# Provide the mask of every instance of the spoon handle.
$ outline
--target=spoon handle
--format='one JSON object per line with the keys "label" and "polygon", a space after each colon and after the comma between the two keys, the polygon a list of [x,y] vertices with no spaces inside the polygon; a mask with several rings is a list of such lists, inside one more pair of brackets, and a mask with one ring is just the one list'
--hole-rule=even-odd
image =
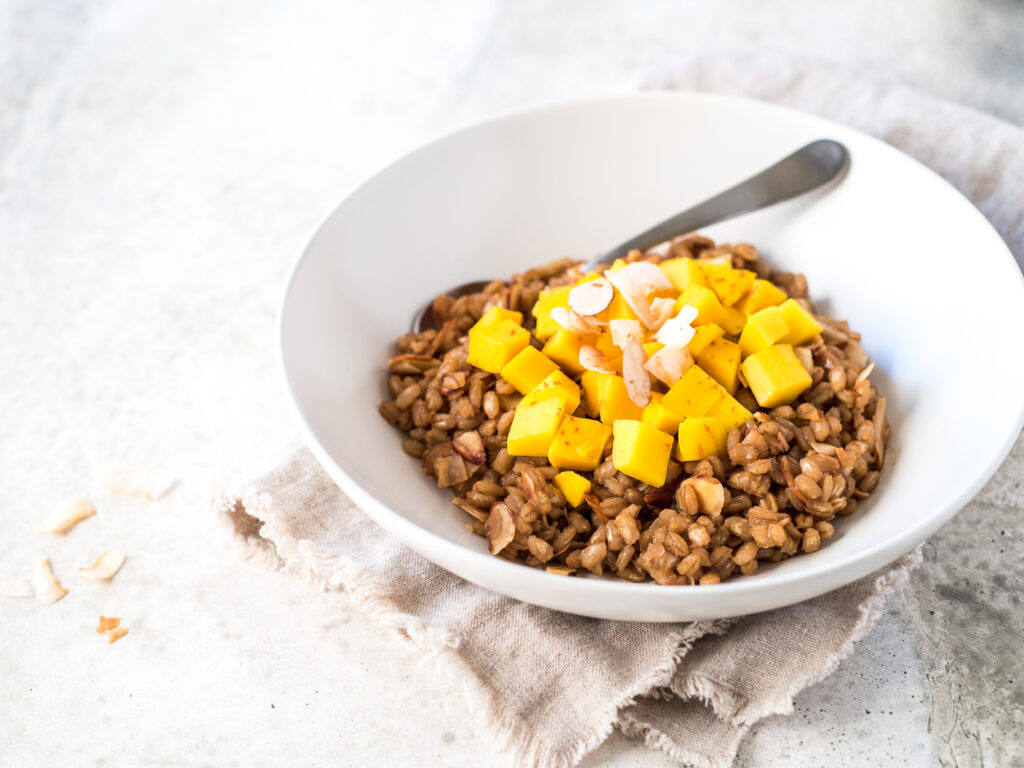
{"label": "spoon handle", "polygon": [[812,190],[841,175],[849,166],[849,153],[841,143],[826,138],[810,143],[757,174],[718,194],[654,226],[604,254],[585,263],[583,267],[586,272],[625,256],[632,250],[646,250],[672,238],[727,219],[773,205]]}

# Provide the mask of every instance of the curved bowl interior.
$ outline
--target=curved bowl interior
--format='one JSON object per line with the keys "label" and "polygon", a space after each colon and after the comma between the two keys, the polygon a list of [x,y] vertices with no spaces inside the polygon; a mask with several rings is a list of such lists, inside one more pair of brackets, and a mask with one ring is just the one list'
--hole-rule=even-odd
{"label": "curved bowl interior", "polygon": [[[668,621],[739,615],[791,604],[851,582],[907,552],[957,512],[995,470],[1019,431],[1024,413],[1024,363],[1017,334],[1024,325],[1024,281],[1008,250],[982,216],[958,193],[927,169],[881,142],[823,120],[756,102],[703,95],[671,94],[570,103],[515,113],[449,135],[393,163],[354,191],[324,222],[293,270],[281,310],[280,341],[285,380],[305,438],[325,468],[362,509],[407,544],[438,564],[478,584],[529,602],[585,615],[622,619]],[[467,280],[505,276],[561,256],[587,258],[775,161],[806,142],[822,137],[838,138],[852,151],[852,167],[842,183],[791,202],[705,230],[718,240],[754,242],[777,268],[806,273],[812,297],[830,314],[850,321],[877,367],[873,379],[888,399],[892,436],[886,468],[877,494],[839,525],[825,548],[712,588],[666,588],[594,578],[564,578],[489,557],[483,540],[465,531],[466,519],[401,450],[400,435],[381,419],[376,407],[385,394],[385,361],[416,308],[437,293]]]}

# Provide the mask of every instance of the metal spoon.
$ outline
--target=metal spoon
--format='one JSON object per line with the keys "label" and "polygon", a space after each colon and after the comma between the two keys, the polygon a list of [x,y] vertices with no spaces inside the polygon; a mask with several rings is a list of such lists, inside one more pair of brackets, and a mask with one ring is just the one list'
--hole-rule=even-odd
{"label": "metal spoon", "polygon": [[[757,174],[694,206],[648,229],[620,245],[582,265],[584,272],[626,256],[633,249],[644,251],[672,238],[733,217],[765,208],[815,189],[843,175],[849,166],[850,158],[846,147],[835,140],[821,139],[810,143]],[[418,312],[412,322],[413,333],[435,327],[431,301]],[[482,290],[489,281],[478,281],[461,285],[447,292],[454,298]]]}

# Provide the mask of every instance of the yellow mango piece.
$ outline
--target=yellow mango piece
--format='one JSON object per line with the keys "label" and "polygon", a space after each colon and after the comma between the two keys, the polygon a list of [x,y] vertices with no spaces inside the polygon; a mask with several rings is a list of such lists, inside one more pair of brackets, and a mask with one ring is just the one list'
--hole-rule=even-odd
{"label": "yellow mango piece", "polygon": [[784,291],[769,281],[761,279],[755,279],[749,291],[734,306],[749,315],[753,314],[769,306],[775,306],[780,304],[788,298]]}
{"label": "yellow mango piece", "polygon": [[561,469],[592,471],[599,465],[602,459],[605,446],[612,433],[611,427],[596,420],[566,416],[562,421],[554,436],[548,451],[548,461],[554,466]]}
{"label": "yellow mango piece", "polygon": [[665,273],[676,289],[681,292],[691,285],[707,286],[707,279],[694,258],[682,257],[661,262],[659,266]]}
{"label": "yellow mango piece", "polygon": [[697,262],[708,280],[708,285],[712,279],[721,276],[730,272],[733,268],[731,256],[726,255],[711,258],[698,260]]}
{"label": "yellow mango piece", "polygon": [[662,398],[655,400],[652,396],[652,401],[642,410],[641,421],[669,434],[673,434],[676,430],[684,417],[666,407],[661,400]]}
{"label": "yellow mango piece", "polygon": [[524,348],[529,345],[530,334],[516,322],[508,318],[503,318],[481,326],[479,322],[469,330],[469,344],[468,363],[490,373],[497,373],[511,361]]}
{"label": "yellow mango piece", "polygon": [[621,419],[613,423],[613,464],[617,470],[628,476],[654,487],[660,487],[665,483],[673,442],[672,436],[638,420]]}
{"label": "yellow mango piece", "polygon": [[604,374],[586,370],[582,375],[580,381],[582,388],[582,401],[584,409],[588,416],[596,418],[599,414],[601,401],[603,400],[607,381],[615,374]]}
{"label": "yellow mango piece", "polygon": [[611,334],[607,332],[603,332],[598,335],[596,340],[593,344],[596,348],[604,354],[606,363],[609,368],[615,371],[621,372],[622,354],[621,350],[616,346],[612,340]]}
{"label": "yellow mango piece", "polygon": [[645,354],[648,360],[657,352],[666,346],[658,342],[648,342],[643,344],[642,344]]}
{"label": "yellow mango piece", "polygon": [[717,418],[727,432],[733,428],[740,427],[748,420],[753,418],[753,414],[748,410],[737,400],[731,396],[727,396],[712,406],[706,416]]}
{"label": "yellow mango piece", "polygon": [[600,393],[598,417],[604,424],[613,424],[616,420],[625,419],[639,420],[642,414],[642,408],[634,403],[629,397],[623,377],[616,375],[611,375],[605,380],[603,389]]}
{"label": "yellow mango piece", "polygon": [[520,393],[527,394],[534,389],[548,376],[558,370],[557,364],[534,347],[528,344],[500,370],[499,375],[514,386]]}
{"label": "yellow mango piece", "polygon": [[507,439],[507,450],[509,455],[547,457],[549,449],[559,426],[565,415],[565,404],[560,398],[548,398],[517,407]]}
{"label": "yellow mango piece", "polygon": [[482,327],[490,325],[500,320],[510,320],[518,325],[522,325],[523,316],[521,312],[509,310],[503,307],[495,306],[487,310],[474,325],[474,327]]}
{"label": "yellow mango piece", "polygon": [[725,339],[717,339],[709,343],[697,358],[698,365],[721,385],[731,395],[735,393],[738,383],[737,376],[742,355],[739,345]]}
{"label": "yellow mango piece", "polygon": [[698,313],[697,318],[693,321],[693,325],[701,325],[707,323],[713,323],[726,327],[727,316],[724,308],[715,293],[707,287],[693,284],[682,291],[675,304],[674,314],[678,314],[682,307],[688,305],[694,307]]}
{"label": "yellow mango piece", "polygon": [[585,494],[590,491],[592,484],[590,480],[573,471],[564,471],[557,474],[552,480],[553,484],[559,489],[571,507],[578,507],[583,504]]}
{"label": "yellow mango piece", "polygon": [[780,305],[780,310],[788,328],[787,334],[781,339],[779,343],[794,345],[802,344],[812,339],[823,330],[821,325],[794,299],[788,299]]}
{"label": "yellow mango piece", "polygon": [[812,379],[794,352],[792,346],[787,344],[779,344],[760,351],[746,358],[740,367],[759,405],[764,408],[771,408],[790,403],[812,384]]}
{"label": "yellow mango piece", "polygon": [[727,335],[737,336],[741,333],[746,323],[747,317],[744,313],[735,307],[723,307],[723,319],[721,324]]}
{"label": "yellow mango piece", "polygon": [[749,270],[731,269],[726,271],[722,271],[708,278],[708,285],[716,294],[724,306],[732,306],[750,289],[756,278],[756,273]]}
{"label": "yellow mango piece", "polygon": [[571,291],[573,286],[565,286],[551,289],[542,290],[530,313],[536,318],[536,327],[533,334],[540,340],[545,341],[556,333],[563,327],[550,318],[551,311],[557,307],[568,308],[568,295]]}
{"label": "yellow mango piece", "polygon": [[627,261],[621,258],[616,258],[608,269],[611,271],[616,272],[620,271],[628,265]]}
{"label": "yellow mango piece", "polygon": [[778,306],[769,306],[749,316],[739,339],[739,344],[744,356],[748,356],[768,347],[781,340],[789,330],[781,310]]}
{"label": "yellow mango piece", "polygon": [[579,375],[585,370],[579,363],[579,353],[581,342],[579,337],[567,329],[561,327],[555,334],[548,339],[543,348],[543,352],[565,370],[574,375]]}
{"label": "yellow mango piece", "polygon": [[571,414],[576,410],[580,403],[581,396],[580,387],[559,369],[550,374],[521,400],[518,408],[546,399],[560,399],[564,405],[565,412]]}
{"label": "yellow mango piece", "polygon": [[695,327],[695,334],[688,345],[688,349],[694,357],[700,354],[710,342],[722,337],[725,333],[724,329],[718,325],[713,323],[709,323]]}
{"label": "yellow mango piece", "polygon": [[673,456],[680,461],[697,461],[713,456],[724,456],[726,452],[726,443],[728,431],[718,418],[710,417],[688,417],[679,425],[677,434],[678,440]]}
{"label": "yellow mango piece", "polygon": [[599,321],[608,322],[615,319],[620,319],[639,320],[638,316],[631,309],[620,292],[616,289],[613,294],[613,298],[608,307],[597,315],[595,316]]}
{"label": "yellow mango piece", "polygon": [[706,414],[712,406],[728,394],[719,383],[710,376],[698,365],[693,365],[684,374],[669,390],[661,401],[664,406],[685,417],[700,417]]}

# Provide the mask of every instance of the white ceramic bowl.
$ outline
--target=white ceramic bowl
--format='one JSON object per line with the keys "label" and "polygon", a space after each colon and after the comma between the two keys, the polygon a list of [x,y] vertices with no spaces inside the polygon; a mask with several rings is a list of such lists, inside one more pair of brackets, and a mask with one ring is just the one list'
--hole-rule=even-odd
{"label": "white ceramic bowl", "polygon": [[[705,95],[659,94],[559,104],[510,114],[452,133],[400,159],[362,184],[328,217],[292,269],[280,314],[280,350],[286,383],[304,438],[329,474],[363,510],[400,540],[435,563],[479,585],[530,603],[594,617],[650,621],[676,621],[747,614],[795,603],[843,586],[896,559],[934,532],[970,499],[1000,464],[1024,422],[1024,360],[1019,335],[1024,328],[1024,281],[1007,248],[980,213],[939,177],[891,147],[857,132],[804,114],[756,102]],[[814,300],[863,334],[863,345],[877,365],[873,380],[887,397],[892,433],[887,465],[877,492],[850,517],[838,521],[835,535],[823,549],[712,587],[664,587],[592,577],[566,578],[491,557],[483,540],[465,531],[466,518],[401,449],[401,435],[381,419],[376,406],[386,396],[385,362],[417,307],[436,294],[470,279],[501,277],[564,255],[588,258],[820,137],[839,139],[852,151],[852,169],[838,187],[707,229],[712,238],[755,243],[778,268],[806,273]]]}

